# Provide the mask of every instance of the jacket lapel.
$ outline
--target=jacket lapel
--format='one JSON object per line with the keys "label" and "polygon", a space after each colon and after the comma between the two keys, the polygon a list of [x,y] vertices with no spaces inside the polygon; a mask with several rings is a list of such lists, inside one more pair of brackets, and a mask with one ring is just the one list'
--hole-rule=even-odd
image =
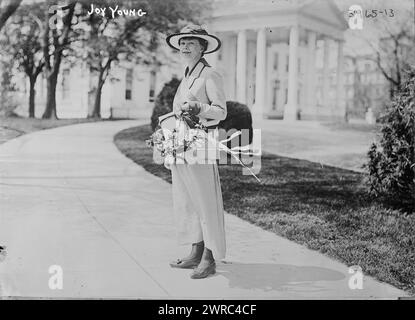
{"label": "jacket lapel", "polygon": [[210,66],[204,58],[201,58],[198,62],[194,68],[187,77],[187,83],[188,89],[191,89],[195,81],[195,80],[199,78],[202,72],[205,67],[210,67]]}

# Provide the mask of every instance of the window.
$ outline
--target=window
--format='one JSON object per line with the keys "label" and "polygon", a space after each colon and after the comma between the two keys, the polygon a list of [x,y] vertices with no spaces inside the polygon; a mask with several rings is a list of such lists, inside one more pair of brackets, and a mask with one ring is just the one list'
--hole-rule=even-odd
{"label": "window", "polygon": [[126,70],[126,82],[125,99],[128,100],[132,100],[132,93],[133,75],[133,68],[132,70],[131,68]]}
{"label": "window", "polygon": [[149,97],[149,101],[152,102],[154,101],[155,92],[156,74],[156,73],[153,69],[150,73],[150,84]]}
{"label": "window", "polygon": [[286,88],[285,91],[285,104],[287,104],[288,100],[288,88]]}
{"label": "window", "polygon": [[69,76],[70,70],[68,69],[64,69],[62,73],[62,99],[67,99],[69,96],[69,89],[70,91],[69,84]]}
{"label": "window", "polygon": [[367,83],[367,74],[364,74],[362,77],[362,82],[363,84]]}
{"label": "window", "polygon": [[278,70],[278,61],[279,57],[278,53],[274,53],[274,57],[273,70],[276,70],[274,71]]}
{"label": "window", "polygon": [[322,103],[322,90],[320,86],[318,89],[317,87],[316,96],[316,103],[317,105],[321,105]]}
{"label": "window", "polygon": [[280,88],[280,82],[279,80],[275,80],[273,83],[273,87],[272,92],[273,90],[272,101],[272,110],[276,110],[277,108],[277,102],[278,92]]}

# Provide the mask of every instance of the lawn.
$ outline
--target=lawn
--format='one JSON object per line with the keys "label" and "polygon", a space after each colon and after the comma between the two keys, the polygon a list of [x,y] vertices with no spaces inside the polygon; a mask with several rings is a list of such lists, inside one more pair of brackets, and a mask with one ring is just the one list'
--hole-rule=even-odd
{"label": "lawn", "polygon": [[[415,215],[405,215],[396,210],[389,209],[366,196],[362,183],[362,174],[347,170],[321,165],[313,162],[282,157],[268,153],[263,153],[259,184],[253,177],[242,175],[240,165],[219,165],[225,210],[230,213],[270,231],[313,249],[319,251],[348,265],[359,265],[365,273],[409,292],[415,295]],[[152,161],[152,151],[146,146],[144,141],[152,133],[149,124],[120,131],[114,138],[115,144],[127,156],[153,174],[171,183],[170,171]]]}
{"label": "lawn", "polygon": [[332,130],[337,131],[341,130],[348,131],[356,132],[369,133],[380,133],[382,124],[378,123],[374,124],[360,123],[350,123],[342,121],[339,121],[335,122],[320,122],[320,124]]}
{"label": "lawn", "polygon": [[24,134],[40,130],[53,128],[68,125],[80,123],[99,121],[104,121],[101,119],[57,119],[59,120],[49,119],[26,118],[20,117],[0,117],[0,144],[5,142],[9,140]]}

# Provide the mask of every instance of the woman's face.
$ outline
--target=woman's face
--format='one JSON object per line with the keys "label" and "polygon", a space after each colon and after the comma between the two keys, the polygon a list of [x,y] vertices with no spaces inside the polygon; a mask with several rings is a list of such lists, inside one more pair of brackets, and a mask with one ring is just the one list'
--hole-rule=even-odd
{"label": "woman's face", "polygon": [[204,49],[198,40],[194,38],[183,38],[179,40],[180,52],[181,57],[187,62],[191,62],[196,61],[200,59],[204,50]]}

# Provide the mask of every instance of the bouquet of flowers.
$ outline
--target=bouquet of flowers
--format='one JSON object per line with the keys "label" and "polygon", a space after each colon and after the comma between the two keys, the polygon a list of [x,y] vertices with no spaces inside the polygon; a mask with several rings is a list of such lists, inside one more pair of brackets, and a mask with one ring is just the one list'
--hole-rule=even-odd
{"label": "bouquet of flowers", "polygon": [[199,148],[203,149],[206,144],[208,144],[218,151],[224,151],[232,155],[243,167],[247,168],[256,179],[260,181],[254,173],[236,156],[237,154],[254,155],[251,151],[247,151],[245,147],[235,147],[231,149],[227,147],[226,142],[240,135],[241,131],[236,132],[227,139],[219,141],[208,135],[206,128],[199,122],[197,117],[184,111],[181,115],[177,116],[177,122],[175,113],[171,113],[159,118],[161,128],[155,131],[146,142],[147,146],[157,150],[163,159],[164,166],[170,170],[172,164],[179,158],[186,162],[184,153]]}
{"label": "bouquet of flowers", "polygon": [[175,163],[176,158],[180,158],[184,160],[184,153],[198,147],[201,147],[203,143],[207,141],[207,134],[203,125],[194,121],[190,116],[185,115],[183,116],[179,116],[177,125],[173,128],[170,125],[170,128],[162,127],[154,132],[146,142],[149,147],[156,148],[164,159],[164,166],[169,169],[170,169],[171,164]]}

